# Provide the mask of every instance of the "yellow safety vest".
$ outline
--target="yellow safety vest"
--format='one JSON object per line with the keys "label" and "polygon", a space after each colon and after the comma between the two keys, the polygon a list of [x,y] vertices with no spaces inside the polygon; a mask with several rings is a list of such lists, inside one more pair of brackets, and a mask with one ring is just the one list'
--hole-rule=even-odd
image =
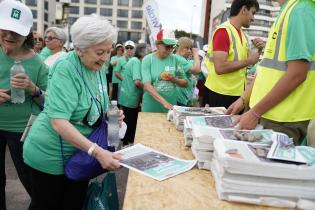
{"label": "yellow safety vest", "polygon": [[[250,102],[250,107],[254,107],[265,95],[269,93],[276,84],[287,71],[286,46],[286,42],[288,26],[288,21],[292,10],[300,0],[289,0],[279,17],[277,22],[274,23],[270,30],[264,53],[263,59],[257,67],[257,75],[252,92]],[[306,80],[300,85],[283,100],[264,114],[261,116],[264,118],[280,122],[295,122],[309,120],[315,118],[315,93],[314,95],[315,87],[315,52],[312,61],[310,64]]]}
{"label": "yellow safety vest", "polygon": [[[210,44],[205,62],[209,72],[205,85],[209,89],[220,94],[234,96],[240,96],[244,91],[246,80],[246,67],[233,72],[224,74],[218,75],[215,71],[213,60],[213,39],[215,32],[213,35]],[[228,21],[220,25],[216,30],[221,28],[225,28],[228,33],[230,44],[227,61],[237,61],[246,59],[248,56],[248,44],[247,39],[243,31],[241,29],[242,42],[235,27]]]}

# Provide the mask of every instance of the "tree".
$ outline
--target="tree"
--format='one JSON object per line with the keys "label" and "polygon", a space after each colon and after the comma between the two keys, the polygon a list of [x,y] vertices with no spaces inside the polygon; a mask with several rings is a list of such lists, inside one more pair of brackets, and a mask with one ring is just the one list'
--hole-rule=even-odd
{"label": "tree", "polygon": [[[175,33],[175,37],[178,39],[181,37],[190,37],[191,34],[183,30],[177,30],[177,29],[173,32]],[[198,36],[196,34],[192,34],[192,38],[193,40]]]}

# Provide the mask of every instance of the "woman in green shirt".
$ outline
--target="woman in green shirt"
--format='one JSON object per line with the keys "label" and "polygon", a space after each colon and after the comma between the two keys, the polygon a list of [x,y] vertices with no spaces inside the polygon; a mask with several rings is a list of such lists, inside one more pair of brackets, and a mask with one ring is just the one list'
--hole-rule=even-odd
{"label": "woman in green shirt", "polygon": [[[95,158],[104,169],[113,170],[120,168],[118,160],[121,156],[103,149],[96,144],[91,142],[87,137],[98,124],[100,118],[103,117],[98,110],[102,110],[102,113],[106,113],[109,104],[106,75],[103,65],[109,58],[112,46],[112,42],[116,35],[116,31],[110,23],[104,18],[96,16],[86,16],[78,19],[71,27],[71,35],[75,50],[58,59],[50,70],[44,110],[38,117],[32,127],[24,145],[23,151],[23,155],[25,163],[30,166],[32,178],[32,200],[31,204],[38,210],[46,209],[82,209],[83,204],[89,181],[74,181],[69,179],[64,175],[63,162],[63,156],[65,157],[65,163],[74,153],[77,149],[84,151]],[[124,117],[121,110],[120,115],[120,121]],[[61,140],[63,145],[63,155],[61,153]]]}
{"label": "woman in green shirt", "polygon": [[187,87],[188,83],[184,72],[185,72],[192,68],[193,64],[188,61],[184,58],[180,56],[173,54],[173,50],[176,45],[176,41],[175,37],[174,32],[171,32],[162,30],[158,34],[156,43],[157,51],[144,57],[142,64],[141,75],[142,73],[142,81],[144,85],[144,91],[142,103],[142,112],[166,112],[171,109],[175,105],[177,101],[176,86],[183,87]]}
{"label": "woman in green shirt", "polygon": [[[24,164],[22,154],[23,142],[20,141],[23,131],[31,114],[37,114],[41,111],[37,103],[42,92],[42,90],[46,90],[48,69],[33,49],[34,45],[33,35],[31,29],[33,22],[33,17],[30,9],[22,3],[18,1],[13,1],[5,0],[0,3],[0,58],[0,209],[6,209],[5,198],[5,186],[6,182],[5,169],[5,157],[6,147],[7,145],[20,180],[28,193],[31,194],[31,186],[28,167]],[[11,103],[11,99],[9,91],[11,87],[25,90],[25,102],[17,104]],[[24,67],[25,73],[21,73],[17,74],[13,77],[10,76],[10,70],[13,65],[15,60],[21,61],[21,65]],[[17,13],[13,12],[20,11]]]}
{"label": "woman in green shirt", "polygon": [[[200,73],[200,62],[197,48],[193,48],[193,43],[191,39],[187,37],[181,37],[178,41],[177,43],[178,47],[176,51],[177,55],[181,56],[186,59],[190,62],[193,63],[193,67],[187,71],[185,73],[186,77],[188,81],[188,85],[186,88],[178,87],[177,88],[177,104],[181,106],[194,106],[196,99],[194,96],[197,93],[194,93],[197,83],[197,79],[195,75]],[[193,60],[190,59],[193,58]]]}

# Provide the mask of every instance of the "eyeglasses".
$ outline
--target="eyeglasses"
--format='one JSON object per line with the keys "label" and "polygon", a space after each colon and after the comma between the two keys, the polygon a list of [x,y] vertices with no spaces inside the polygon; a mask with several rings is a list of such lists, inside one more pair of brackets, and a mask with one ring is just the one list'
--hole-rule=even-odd
{"label": "eyeglasses", "polygon": [[175,48],[177,46],[175,45],[164,45],[167,50],[170,50]]}
{"label": "eyeglasses", "polygon": [[38,37],[34,37],[34,41],[37,42],[42,42],[43,40],[41,37],[37,38]]}
{"label": "eyeglasses", "polygon": [[129,50],[133,50],[135,48],[131,46],[126,46],[125,49],[127,50],[131,49]]}
{"label": "eyeglasses", "polygon": [[49,36],[45,36],[44,39],[50,41],[52,41],[54,39],[60,40],[58,39],[60,38]]}

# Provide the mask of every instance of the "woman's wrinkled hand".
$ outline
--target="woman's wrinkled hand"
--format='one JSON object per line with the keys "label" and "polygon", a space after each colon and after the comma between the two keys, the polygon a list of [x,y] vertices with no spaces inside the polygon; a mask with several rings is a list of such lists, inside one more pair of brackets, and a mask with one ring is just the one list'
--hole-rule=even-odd
{"label": "woman's wrinkled hand", "polygon": [[122,158],[122,154],[120,153],[113,153],[103,149],[101,147],[97,146],[98,147],[94,150],[93,155],[98,161],[101,165],[103,169],[112,170],[116,170],[120,168],[120,165],[119,160],[123,159]]}
{"label": "woman's wrinkled hand", "polygon": [[33,86],[35,86],[29,78],[25,73],[19,73],[12,77],[11,80],[11,85],[13,88],[22,89],[23,89],[31,93],[35,87]]}
{"label": "woman's wrinkled hand", "polygon": [[10,100],[11,98],[9,94],[8,93],[7,94],[8,90],[2,89],[0,89],[0,104],[1,104],[5,102]]}

